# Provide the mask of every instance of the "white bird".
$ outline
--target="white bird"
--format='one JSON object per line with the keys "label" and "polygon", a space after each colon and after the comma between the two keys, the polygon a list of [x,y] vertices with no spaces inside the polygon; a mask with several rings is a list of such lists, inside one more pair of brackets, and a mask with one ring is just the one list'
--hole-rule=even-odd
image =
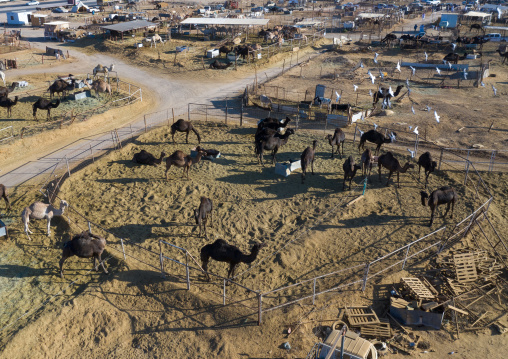
{"label": "white bird", "polygon": [[376,130],[377,130],[378,125],[375,123],[373,123],[375,131]]}
{"label": "white bird", "polygon": [[436,70],[439,76],[441,74],[441,70],[437,67],[436,66]]}
{"label": "white bird", "polygon": [[407,147],[407,151],[409,151],[411,155],[411,158],[414,158],[415,156],[415,151],[413,151],[408,148]]}
{"label": "white bird", "polygon": [[440,116],[436,113],[438,112],[434,111],[434,115],[437,122],[438,123],[440,123]]}
{"label": "white bird", "polygon": [[415,114],[415,111],[413,106],[412,104],[411,109],[412,113]]}
{"label": "white bird", "polygon": [[335,90],[336,98],[336,102],[338,102],[339,101],[341,97],[339,93],[336,91]]}
{"label": "white bird", "polygon": [[396,71],[397,69],[400,73],[401,71],[400,61],[399,60],[396,66]]}
{"label": "white bird", "polygon": [[467,76],[468,74],[465,70],[463,73],[465,81],[466,79],[467,81]]}
{"label": "white bird", "polygon": [[432,108],[431,107],[427,105],[426,107],[426,111],[431,111]]}
{"label": "white bird", "polygon": [[377,64],[378,63],[377,59],[379,55],[378,53],[375,53],[374,62],[375,63]]}
{"label": "white bird", "polygon": [[354,88],[355,93],[356,92],[358,87],[357,85],[353,84]]}
{"label": "white bird", "polygon": [[371,79],[372,84],[376,83],[375,82],[375,78],[376,78],[370,71],[369,69],[368,74]]}
{"label": "white bird", "polygon": [[414,67],[410,66],[410,69],[412,70],[412,74],[414,77],[416,69]]}
{"label": "white bird", "polygon": [[369,96],[373,97],[371,96],[373,96],[372,90],[369,89]]}
{"label": "white bird", "polygon": [[419,135],[418,128],[418,127],[417,125],[413,131],[413,133],[417,134],[418,135]]}
{"label": "white bird", "polygon": [[498,14],[497,18],[500,19],[501,19],[502,13],[501,9],[498,7],[497,6],[496,10]]}
{"label": "white bird", "polygon": [[390,86],[388,90],[389,93],[391,97],[394,97],[394,94],[392,89],[391,86]]}
{"label": "white bird", "polygon": [[494,92],[494,96],[497,96],[497,90],[492,84],[492,88]]}
{"label": "white bird", "polygon": [[382,71],[380,69],[379,72],[380,76],[383,80],[384,79],[384,75]]}
{"label": "white bird", "polygon": [[364,66],[362,60],[360,60],[360,67],[363,68],[364,68]]}
{"label": "white bird", "polygon": [[449,61],[448,63],[449,69],[453,68],[452,67],[452,65]]}
{"label": "white bird", "polygon": [[485,85],[483,81],[481,83],[482,88],[483,87],[485,87]]}
{"label": "white bird", "polygon": [[358,128],[358,133],[359,131],[360,136],[363,136],[364,132]]}
{"label": "white bird", "polygon": [[454,51],[457,45],[456,43],[452,43],[451,46],[452,44],[452,51]]}
{"label": "white bird", "polygon": [[407,77],[406,81],[406,85],[409,89],[410,83],[409,85],[409,80]]}
{"label": "white bird", "polygon": [[428,59],[428,55],[426,51],[425,53],[425,60],[427,63]]}

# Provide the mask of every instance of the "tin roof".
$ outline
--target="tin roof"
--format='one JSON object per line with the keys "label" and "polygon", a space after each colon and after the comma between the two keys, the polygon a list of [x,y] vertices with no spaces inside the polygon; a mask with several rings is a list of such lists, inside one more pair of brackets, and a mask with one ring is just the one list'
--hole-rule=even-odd
{"label": "tin roof", "polygon": [[142,28],[156,26],[158,26],[158,24],[144,20],[136,20],[132,21],[124,22],[112,25],[102,26],[101,28],[105,29],[119,32],[123,32],[135,30]]}
{"label": "tin roof", "polygon": [[251,19],[249,18],[245,19],[223,18],[188,18],[180,22],[180,24],[208,25],[242,25],[246,26],[249,25],[266,26],[270,19]]}

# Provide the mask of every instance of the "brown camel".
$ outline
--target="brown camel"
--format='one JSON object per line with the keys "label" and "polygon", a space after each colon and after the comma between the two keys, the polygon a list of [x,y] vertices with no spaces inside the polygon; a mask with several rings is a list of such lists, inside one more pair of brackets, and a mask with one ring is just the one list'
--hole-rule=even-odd
{"label": "brown camel", "polygon": [[[208,272],[208,267],[209,259],[211,258],[217,261],[230,263],[230,267],[228,271],[228,279],[234,276],[235,267],[242,262],[247,264],[251,263],[256,259],[261,248],[262,248],[266,245],[265,243],[255,244],[252,248],[250,254],[244,254],[235,246],[229,244],[222,239],[218,239],[213,243],[202,246],[200,254],[203,271]],[[209,276],[206,272],[207,280],[211,280]]]}
{"label": "brown camel", "polygon": [[54,95],[54,93],[61,93],[61,97],[65,96],[67,92],[73,90],[74,88],[75,79],[71,79],[70,83],[65,80],[61,79],[59,79],[54,81],[54,83],[47,89],[50,93],[50,98],[52,99]]}
{"label": "brown camel", "polygon": [[313,166],[315,158],[315,154],[317,146],[318,141],[314,139],[312,147],[307,147],[303,152],[301,155],[302,180],[302,185],[304,182],[307,170],[310,165],[312,172],[313,176],[314,175],[314,171]]}
{"label": "brown camel", "polygon": [[9,93],[10,93],[18,86],[18,82],[12,82],[11,86],[8,87],[0,86],[0,97],[7,97]]}
{"label": "brown camel", "polygon": [[386,186],[388,186],[391,175],[395,172],[397,173],[397,187],[400,188],[399,173],[405,173],[410,168],[414,168],[414,165],[408,162],[401,168],[399,161],[395,158],[391,152],[387,152],[386,154],[381,155],[378,159],[379,181],[381,181],[381,168],[384,167],[390,171],[387,181]]}
{"label": "brown camel", "polygon": [[141,150],[139,153],[135,153],[133,157],[132,161],[139,164],[143,164],[147,165],[158,166],[162,161],[166,154],[165,152],[161,152],[160,158],[158,159],[153,155],[145,150]]}
{"label": "brown camel", "polygon": [[71,241],[67,241],[64,245],[61,260],[59,261],[61,278],[64,278],[63,269],[63,265],[66,259],[75,255],[81,258],[94,258],[94,268],[96,272],[98,270],[97,260],[102,267],[106,275],[108,272],[105,268],[101,257],[106,245],[106,240],[99,236],[91,234],[87,231],[83,231],[83,232],[73,237]]}
{"label": "brown camel", "polygon": [[170,156],[166,158],[166,170],[165,172],[166,180],[168,180],[168,172],[172,165],[179,167],[183,167],[183,176],[187,175],[187,179],[189,179],[189,170],[192,165],[198,163],[203,155],[203,152],[198,152],[197,156],[193,158],[189,155],[186,155],[183,151],[177,150]]}
{"label": "brown camel", "polygon": [[[333,158],[334,152],[334,146],[337,146],[337,154],[339,154],[341,160],[344,153],[345,134],[340,128],[336,128],[333,136],[329,134],[326,137],[328,140],[332,148],[332,151],[331,158]],[[342,154],[340,151],[341,143],[342,145]]]}
{"label": "brown camel", "polygon": [[5,200],[7,208],[5,209],[10,210],[10,208],[11,208],[8,194],[7,189],[3,184],[0,184],[0,197],[1,197]]}
{"label": "brown camel", "polygon": [[508,51],[503,53],[499,50],[501,49],[497,49],[496,52],[498,52],[503,59],[502,64],[504,64],[504,63],[508,57]]}
{"label": "brown camel", "polygon": [[429,196],[425,191],[420,191],[422,204],[424,207],[427,203],[431,210],[431,218],[429,226],[432,226],[434,218],[435,211],[438,206],[442,204],[447,204],[447,208],[443,218],[445,217],[449,211],[451,205],[452,211],[450,219],[454,217],[453,216],[454,204],[458,197],[456,192],[452,187],[444,186],[432,192]]}
{"label": "brown camel", "polygon": [[10,117],[11,117],[12,113],[12,107],[16,105],[18,101],[18,96],[15,96],[14,102],[12,99],[11,99],[7,97],[1,97],[0,100],[0,107],[8,108],[7,109],[7,116]]}
{"label": "brown camel", "polygon": [[110,84],[101,79],[97,79],[92,82],[91,89],[95,91],[96,95],[96,97],[99,97],[99,93],[106,93],[110,95],[111,97],[111,93],[112,93]]}
{"label": "brown camel", "polygon": [[190,121],[186,121],[182,119],[180,119],[171,125],[171,134],[173,142],[175,144],[174,135],[177,132],[186,132],[186,142],[188,145],[188,138],[190,131],[192,131],[196,134],[198,141],[199,144],[201,140],[201,139],[199,134]]}

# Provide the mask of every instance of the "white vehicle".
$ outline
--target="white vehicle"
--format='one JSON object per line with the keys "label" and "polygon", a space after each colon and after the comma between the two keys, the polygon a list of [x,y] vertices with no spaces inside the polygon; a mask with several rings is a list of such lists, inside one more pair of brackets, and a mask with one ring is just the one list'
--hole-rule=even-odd
{"label": "white vehicle", "polygon": [[439,0],[428,0],[427,3],[428,4],[433,5],[437,5],[441,4],[441,1]]}
{"label": "white vehicle", "polygon": [[506,37],[502,37],[500,33],[489,33],[491,34],[486,34],[484,37],[485,40],[489,40],[493,42],[499,42],[503,41],[503,42],[507,41],[508,38]]}
{"label": "white vehicle", "polygon": [[39,5],[39,1],[30,1],[25,4],[28,6],[34,6]]}

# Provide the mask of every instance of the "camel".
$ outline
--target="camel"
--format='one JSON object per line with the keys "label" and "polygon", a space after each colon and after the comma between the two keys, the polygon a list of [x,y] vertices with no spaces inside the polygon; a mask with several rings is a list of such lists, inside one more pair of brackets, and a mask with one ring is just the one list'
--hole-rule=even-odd
{"label": "camel", "polygon": [[8,108],[7,109],[7,116],[10,117],[11,117],[11,115],[12,107],[16,105],[18,101],[18,96],[15,96],[14,102],[13,100],[8,98],[9,97],[1,97],[0,100],[0,107]]}
{"label": "camel", "polygon": [[175,144],[174,135],[177,132],[186,132],[186,142],[188,145],[188,138],[190,131],[192,131],[196,134],[198,141],[199,145],[201,140],[201,139],[199,134],[190,121],[186,121],[182,119],[178,119],[175,123],[171,125],[171,134],[173,142]]}
{"label": "camel", "polygon": [[[334,146],[337,146],[337,154],[339,154],[341,160],[344,153],[345,134],[340,128],[336,128],[333,136],[329,134],[326,137],[328,140],[332,148],[331,158],[333,158],[334,154]],[[342,154],[340,151],[341,143],[342,145]]]}
{"label": "camel", "polygon": [[[155,46],[156,49],[156,46],[157,42],[164,44],[164,42],[160,36],[161,35],[156,34],[150,38],[150,47]],[[112,64],[111,66],[113,66]]]}
{"label": "camel", "polygon": [[82,233],[76,235],[69,241],[65,242],[63,247],[62,256],[59,263],[61,278],[64,279],[63,269],[63,265],[66,259],[75,255],[81,258],[93,258],[95,271],[98,271],[97,259],[105,274],[109,274],[104,265],[101,256],[106,246],[106,242],[105,238],[93,234],[87,231],[83,231]]}
{"label": "camel", "polygon": [[459,60],[462,60],[466,59],[468,54],[466,53],[462,56],[456,53],[449,53],[442,59],[445,61],[447,61],[453,64],[457,64]]}
{"label": "camel", "polygon": [[202,196],[200,199],[200,204],[198,209],[194,209],[194,216],[196,223],[199,228],[199,236],[201,236],[202,226],[204,230],[205,238],[208,239],[206,230],[207,218],[210,213],[210,227],[214,228],[213,227],[213,219],[212,215],[213,203],[209,198]]}
{"label": "camel", "polygon": [[370,176],[371,175],[372,165],[374,161],[374,157],[370,149],[366,149],[363,153],[361,157],[362,167],[362,175],[365,176],[367,175],[367,169],[368,171],[368,176]]}
{"label": "camel", "polygon": [[400,181],[399,177],[400,173],[406,173],[409,168],[414,168],[414,165],[408,162],[401,168],[399,161],[395,158],[391,152],[387,152],[386,154],[379,156],[378,161],[379,181],[381,182],[381,168],[384,167],[389,170],[389,174],[386,185],[388,187],[390,178],[394,172],[398,173],[397,174],[397,188],[400,188]]}
{"label": "camel", "polygon": [[35,202],[28,207],[23,210],[21,217],[24,224],[24,230],[30,240],[31,240],[29,234],[33,233],[28,226],[30,218],[35,219],[47,219],[47,235],[50,236],[50,225],[51,219],[55,216],[61,216],[64,214],[65,208],[69,206],[67,202],[61,199],[59,210],[50,204],[45,204],[41,202]]}
{"label": "camel", "polygon": [[193,158],[189,155],[185,155],[185,153],[179,150],[177,150],[170,156],[166,158],[166,170],[165,172],[166,180],[168,180],[168,172],[172,165],[179,167],[183,167],[183,176],[187,175],[187,179],[189,179],[189,170],[192,165],[198,163],[201,159],[203,155],[203,152],[198,152],[197,157]]}
{"label": "camel", "polygon": [[57,99],[54,104],[51,100],[43,99],[45,98],[40,98],[32,105],[33,109],[33,116],[36,121],[38,121],[37,118],[37,109],[46,110],[47,110],[47,119],[51,121],[51,110],[52,108],[56,108],[58,107],[60,103],[60,99]]}
{"label": "camel", "polygon": [[483,26],[480,24],[471,24],[469,31],[471,32],[474,28],[475,29],[477,33],[478,32],[483,30]]}
{"label": "camel", "polygon": [[272,161],[274,165],[276,161],[276,154],[281,146],[287,143],[289,136],[295,133],[295,129],[287,129],[285,133],[281,137],[273,136],[262,140],[256,144],[256,153],[258,157],[258,163],[261,163],[264,167],[263,159],[263,155],[265,150],[272,151]]}
{"label": "camel", "polygon": [[[457,194],[453,188],[448,186],[444,186],[432,192],[429,196],[425,191],[420,191],[422,204],[424,207],[427,203],[431,210],[431,217],[429,227],[432,226],[434,218],[435,211],[438,206],[442,204],[447,204],[447,208],[443,218],[446,216],[450,209],[450,205],[452,208],[452,212],[450,218],[453,218],[454,203],[458,198]],[[425,199],[429,199],[426,202]]]}
{"label": "camel", "polygon": [[74,87],[75,79],[71,79],[70,83],[62,79],[59,79],[54,81],[52,85],[47,89],[50,93],[50,98],[52,99],[54,95],[55,91],[57,93],[61,93],[61,99],[65,96],[67,92],[74,89]]}
{"label": "camel", "polygon": [[508,57],[508,51],[503,53],[499,50],[501,49],[497,49],[496,52],[498,52],[503,59],[502,64],[504,64],[504,63]]}
{"label": "camel", "polygon": [[229,263],[230,267],[228,271],[228,278],[234,277],[235,267],[240,263],[250,264],[256,259],[261,249],[267,245],[264,243],[258,243],[253,245],[250,254],[244,254],[235,246],[228,244],[224,239],[218,239],[214,242],[203,246],[200,253],[202,264],[202,268],[206,275],[207,280],[209,281],[210,277],[208,273],[208,264],[210,258],[220,262],[225,262]]}
{"label": "camel", "polygon": [[224,52],[225,56],[232,51],[232,48],[228,47],[224,45],[219,48],[219,58]]}
{"label": "camel", "polygon": [[211,63],[209,67],[212,69],[226,69],[232,65],[232,63],[231,62],[227,63],[224,63],[217,60],[216,60],[212,63]]}
{"label": "camel", "polygon": [[[385,88],[386,87],[381,87],[380,89],[373,94],[373,107],[374,109],[377,103],[378,103],[379,99],[382,99],[382,103],[384,104],[388,104],[388,103],[392,97],[390,93],[389,89]],[[397,97],[404,86],[402,85],[398,85],[395,92],[393,93],[393,97]]]}
{"label": "camel", "polygon": [[304,182],[306,173],[309,165],[311,166],[312,174],[314,175],[313,165],[314,163],[316,150],[318,141],[314,139],[313,143],[313,147],[307,147],[303,152],[301,155],[302,180],[302,185]]}
{"label": "camel", "polygon": [[10,86],[8,87],[6,87],[0,86],[0,97],[7,97],[9,93],[10,93],[18,86],[18,82],[12,82]]}
{"label": "camel", "polygon": [[279,119],[269,117],[258,121],[258,130],[260,130],[264,128],[270,128],[276,130],[282,128],[286,128],[289,123],[291,120],[287,115],[285,120],[277,120]]}
{"label": "camel", "polygon": [[99,93],[107,93],[111,96],[112,91],[111,90],[111,85],[101,79],[97,79],[92,82],[91,89],[95,91],[96,95],[96,97],[99,97]]}
{"label": "camel", "polygon": [[361,149],[365,149],[365,142],[368,141],[377,144],[376,151],[376,155],[378,155],[382,144],[387,143],[395,142],[396,138],[396,133],[392,132],[391,133],[389,137],[387,138],[382,134],[378,132],[375,130],[370,130],[362,134],[358,148],[360,153]]}
{"label": "camel", "polygon": [[430,152],[424,152],[419,158],[417,163],[419,167],[419,179],[420,177],[421,166],[422,167],[424,168],[425,178],[425,188],[427,188],[428,180],[430,173],[434,172],[437,166],[437,162],[432,160],[432,158]]}
{"label": "camel", "polygon": [[132,161],[139,164],[142,164],[154,166],[158,166],[162,161],[166,154],[165,152],[161,152],[160,158],[158,159],[153,155],[145,150],[141,150],[140,152],[134,154]]}
{"label": "camel", "polygon": [[10,210],[10,208],[11,208],[8,194],[7,189],[3,184],[0,184],[0,197],[2,197],[6,203],[6,210]]}
{"label": "camel", "polygon": [[2,71],[0,71],[0,76],[4,84],[4,86],[6,86],[5,77],[5,73]]}
{"label": "camel", "polygon": [[334,111],[348,111],[348,113],[352,105],[348,104],[334,104],[330,103],[329,110],[330,114],[331,113]]}
{"label": "camel", "polygon": [[344,162],[343,167],[344,173],[343,190],[345,190],[345,185],[347,180],[349,179],[349,190],[351,190],[351,183],[355,176],[358,169],[362,169],[360,168],[362,167],[356,164],[354,159],[353,156],[349,156],[349,158]]}
{"label": "camel", "polygon": [[109,72],[112,72],[114,69],[114,64],[111,64],[109,68],[105,66],[98,64],[93,70],[93,77],[97,77],[95,76],[99,73],[104,73],[104,77],[105,79],[108,75],[109,77]]}
{"label": "camel", "polygon": [[397,36],[395,34],[391,33],[388,34],[380,41],[385,43],[389,46],[391,42],[397,40]]}

